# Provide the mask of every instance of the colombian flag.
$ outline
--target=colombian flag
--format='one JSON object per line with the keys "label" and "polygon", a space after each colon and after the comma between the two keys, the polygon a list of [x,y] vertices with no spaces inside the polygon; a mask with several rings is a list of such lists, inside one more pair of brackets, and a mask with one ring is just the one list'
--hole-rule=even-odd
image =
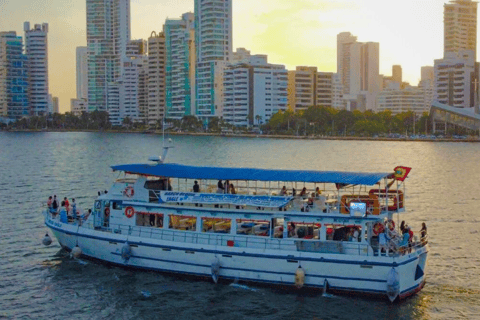
{"label": "colombian flag", "polygon": [[395,173],[395,179],[399,181],[404,181],[407,177],[412,168],[411,168],[399,166],[394,169]]}

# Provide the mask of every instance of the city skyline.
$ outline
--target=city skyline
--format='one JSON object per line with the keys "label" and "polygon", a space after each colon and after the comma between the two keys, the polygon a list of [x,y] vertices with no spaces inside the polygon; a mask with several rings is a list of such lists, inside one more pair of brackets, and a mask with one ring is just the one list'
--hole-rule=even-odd
{"label": "city skyline", "polygon": [[[443,58],[443,5],[448,1],[440,0],[427,0],[417,4],[413,1],[405,1],[396,6],[375,0],[365,1],[361,7],[352,0],[334,1],[323,1],[301,0],[294,3],[286,0],[275,1],[261,0],[256,1],[244,0],[240,3],[233,0],[233,48],[244,47],[256,54],[267,54],[271,63],[285,64],[290,71],[297,66],[316,66],[320,72],[336,72],[336,34],[346,31],[355,34],[359,41],[372,41],[380,43],[380,74],[391,75],[391,65],[402,65],[404,79],[416,85],[420,77],[420,66],[433,65],[433,59]],[[75,70],[75,48],[86,44],[86,6],[84,1],[68,3],[62,2],[57,6],[51,1],[52,8],[41,7],[38,0],[29,1],[19,0],[14,3],[9,1],[0,2],[0,30],[14,30],[21,34],[23,21],[48,22],[53,30],[49,33],[50,75],[50,90],[53,95],[60,97],[60,112],[68,111],[70,99],[76,97]],[[152,31],[161,31],[166,18],[178,18],[181,14],[194,9],[194,1],[185,1],[180,4],[169,1],[158,1],[142,0],[132,2],[131,7],[132,39],[147,39]]]}

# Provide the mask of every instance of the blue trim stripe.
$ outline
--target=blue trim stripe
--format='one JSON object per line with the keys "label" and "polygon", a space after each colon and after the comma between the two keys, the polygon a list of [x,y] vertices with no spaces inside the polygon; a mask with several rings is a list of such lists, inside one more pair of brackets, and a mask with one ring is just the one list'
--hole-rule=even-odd
{"label": "blue trim stripe", "polygon": [[[418,259],[418,257],[412,258],[401,263],[387,263],[363,261],[354,261],[331,259],[318,258],[298,257],[275,255],[267,255],[239,252],[212,250],[194,248],[178,247],[172,246],[151,244],[142,242],[135,242],[129,241],[130,244],[140,246],[185,251],[185,250],[190,251],[206,253],[221,254],[236,256],[254,257],[268,259],[280,259],[304,261],[331,263],[339,264],[358,265],[383,266],[386,267],[396,267],[410,263]],[[119,239],[115,239],[100,237],[74,232],[70,232],[54,226],[49,225],[46,221],[47,227],[69,235],[74,235],[87,238],[104,241],[120,241]]]}
{"label": "blue trim stripe", "polygon": [[[360,281],[377,282],[382,283],[386,283],[386,280],[357,278],[347,277],[332,276],[322,275],[306,274],[307,277],[322,278],[343,280]],[[211,265],[199,264],[185,262],[179,261],[169,260],[139,256],[131,256],[131,258],[135,258],[149,260],[169,263],[173,263],[192,266],[199,267],[211,268]],[[238,268],[224,267],[222,265],[221,269],[239,271],[260,273],[275,274],[280,275],[295,276],[295,273],[287,272],[280,272],[270,271],[251,269]],[[112,255],[121,256],[121,254],[115,252],[111,252]]]}

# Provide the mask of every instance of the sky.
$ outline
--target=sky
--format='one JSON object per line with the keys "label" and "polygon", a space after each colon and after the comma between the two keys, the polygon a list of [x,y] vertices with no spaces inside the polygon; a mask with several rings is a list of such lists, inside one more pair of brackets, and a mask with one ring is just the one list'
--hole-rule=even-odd
{"label": "sky", "polygon": [[[243,47],[255,54],[267,54],[271,63],[284,64],[290,70],[298,66],[317,66],[319,71],[336,72],[336,35],[341,32],[351,32],[361,42],[380,42],[380,73],[390,76],[392,65],[402,65],[404,80],[416,86],[419,80],[421,66],[433,65],[434,61],[443,57],[443,4],[448,0],[261,0],[233,0],[233,48]],[[70,111],[70,99],[76,97],[75,69],[75,47],[86,45],[86,2],[82,0],[0,0],[0,31],[14,31],[23,36],[23,22],[29,20],[32,24],[49,22],[49,77],[51,94],[60,98],[60,112]],[[193,12],[194,0],[131,0],[131,17],[132,39],[147,39],[153,31],[161,31],[166,18],[179,18],[184,12]]]}

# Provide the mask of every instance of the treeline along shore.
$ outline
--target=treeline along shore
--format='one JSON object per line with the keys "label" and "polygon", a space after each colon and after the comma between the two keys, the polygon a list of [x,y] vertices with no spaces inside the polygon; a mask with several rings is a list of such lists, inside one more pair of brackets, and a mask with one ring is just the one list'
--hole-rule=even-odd
{"label": "treeline along shore", "polygon": [[389,110],[377,113],[370,111],[361,112],[356,110],[352,112],[324,107],[311,107],[305,110],[295,112],[291,111],[279,112],[275,114],[265,124],[260,116],[248,116],[244,120],[251,125],[243,127],[236,127],[216,117],[210,118],[208,122],[202,121],[194,116],[185,116],[181,119],[166,119],[165,123],[158,121],[154,123],[136,122],[128,118],[124,119],[122,125],[113,125],[109,122],[108,113],[96,111],[89,113],[83,113],[79,116],[69,113],[37,117],[24,118],[12,123],[1,125],[2,130],[11,131],[38,131],[61,132],[79,131],[92,132],[115,132],[160,134],[164,131],[169,134],[222,136],[303,139],[347,140],[414,141],[480,141],[478,132],[452,125],[448,125],[434,134],[432,122],[428,112],[420,116],[411,111],[393,115]]}

